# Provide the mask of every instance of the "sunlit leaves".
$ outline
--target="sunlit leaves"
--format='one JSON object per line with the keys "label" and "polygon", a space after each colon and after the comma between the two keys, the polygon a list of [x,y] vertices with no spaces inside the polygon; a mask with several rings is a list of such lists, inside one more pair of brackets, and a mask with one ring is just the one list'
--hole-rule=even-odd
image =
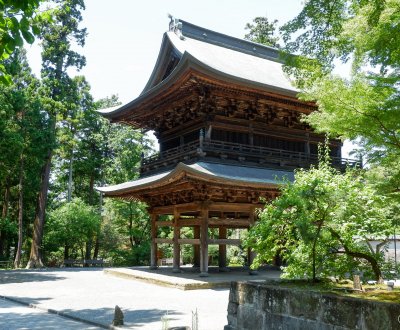
{"label": "sunlit leaves", "polygon": [[276,20],[269,22],[268,17],[256,17],[253,21],[253,23],[247,23],[245,29],[250,31],[245,35],[245,39],[258,43],[277,48],[279,48],[279,37],[277,34],[277,25],[278,21]]}
{"label": "sunlit leaves", "polygon": [[[21,47],[24,41],[30,44],[34,43],[35,38],[34,36],[39,34],[40,31],[37,25],[38,21],[48,20],[50,18],[48,13],[44,14],[38,14],[36,11],[41,1],[39,0],[13,1],[11,0],[4,0],[0,2],[0,61],[9,57],[9,55],[13,53],[17,47]],[[0,83],[5,84],[10,84],[11,82],[10,78],[6,75],[5,71],[0,68]]]}
{"label": "sunlit leaves", "polygon": [[[352,266],[363,267],[366,260],[363,256],[379,261],[381,257],[368,250],[367,240],[373,237],[387,237],[391,229],[391,222],[390,209],[385,206],[386,199],[378,195],[374,187],[367,183],[360,173],[350,170],[345,173],[341,173],[323,163],[317,168],[296,171],[294,183],[287,182],[282,186],[281,195],[265,207],[260,217],[260,221],[251,229],[248,244],[258,253],[255,263],[256,267],[264,262],[270,262],[278,254],[286,260],[288,264],[284,269],[285,276],[292,277],[304,277],[311,278],[314,270],[318,276],[342,275],[353,270]],[[361,255],[357,258],[350,257],[353,252]],[[340,262],[352,261],[348,267]],[[331,267],[336,264],[341,271]]]}

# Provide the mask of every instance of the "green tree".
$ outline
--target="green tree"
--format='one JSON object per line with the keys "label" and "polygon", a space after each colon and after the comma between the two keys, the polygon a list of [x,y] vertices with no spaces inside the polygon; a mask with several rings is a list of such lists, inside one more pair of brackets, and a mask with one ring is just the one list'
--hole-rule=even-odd
{"label": "green tree", "polygon": [[57,251],[60,247],[64,247],[64,259],[68,259],[72,255],[75,257],[79,256],[83,258],[86,245],[86,242],[94,236],[100,230],[101,218],[97,210],[82,201],[81,199],[76,198],[69,202],[63,203],[56,209],[50,212],[48,223],[46,227],[45,244],[49,253],[52,251]]}
{"label": "green tree", "polygon": [[[118,263],[122,264],[139,265],[144,264],[149,260],[150,254],[150,221],[145,204],[138,202],[109,199],[105,204],[105,223],[111,223],[116,233],[120,239],[119,244],[111,247],[109,242],[109,238],[102,234],[101,246],[110,246],[108,253]],[[108,228],[104,227],[102,229],[110,230],[110,225]],[[122,260],[117,260],[122,258]]]}
{"label": "green tree", "polygon": [[356,172],[350,170],[343,174],[332,168],[323,161],[318,167],[307,170],[300,170],[296,172],[294,182],[286,182],[281,189],[281,194],[278,198],[267,205],[261,214],[261,219],[250,231],[248,243],[258,254],[255,261],[256,267],[265,261],[269,262],[279,253],[288,264],[284,269],[284,276],[291,278],[301,278],[305,276],[315,281],[319,277],[336,275],[341,277],[346,272],[351,272],[357,269],[362,269],[367,264],[377,280],[382,278],[380,263],[382,256],[379,251],[375,251],[370,247],[369,240],[374,237],[387,237],[390,233],[391,224],[387,211],[383,206],[385,202],[385,198],[377,194],[374,188],[366,183],[363,177]]}
{"label": "green tree", "polygon": [[[46,118],[42,110],[42,103],[38,92],[39,82],[31,73],[26,57],[26,52],[22,49],[14,52],[4,63],[6,71],[12,78],[11,84],[0,86],[0,102],[2,106],[0,113],[0,193],[5,198],[1,200],[2,208],[2,213],[0,229],[0,255],[9,258],[10,247],[16,247],[15,262],[16,267],[20,266],[23,236],[28,230],[29,221],[27,221],[34,211],[34,205],[35,193],[38,188],[38,173],[44,158],[48,129]],[[14,231],[18,227],[18,237]]]}
{"label": "green tree", "polygon": [[56,147],[57,125],[62,116],[67,116],[68,102],[68,97],[71,93],[71,88],[73,84],[67,72],[69,68],[76,67],[79,71],[85,64],[85,58],[71,49],[72,43],[73,42],[80,46],[84,45],[86,30],[79,28],[79,24],[82,19],[80,10],[85,8],[83,0],[55,0],[56,7],[53,10],[53,19],[51,22],[45,21],[41,26],[40,38],[42,41],[42,59],[43,63],[42,70],[43,94],[46,95],[46,108],[51,134],[50,143],[51,147],[47,151],[46,159],[42,167],[41,176],[41,185],[38,196],[37,203],[37,210],[35,216],[32,242],[29,262],[26,268],[42,267],[41,248],[45,218],[46,205],[50,179],[50,173],[55,147]]}
{"label": "green tree", "polygon": [[[281,28],[286,44],[285,49],[290,53],[296,53],[300,56],[288,58],[286,70],[294,76],[299,87],[303,88],[302,98],[306,100],[316,100],[319,109],[305,119],[309,123],[318,131],[327,132],[345,139],[358,140],[372,160],[384,158],[396,163],[400,155],[400,95],[398,86],[400,79],[400,44],[395,36],[400,34],[400,2],[396,0],[357,1],[353,0],[328,1],[320,0],[312,0],[306,2],[300,14]],[[340,62],[352,64],[352,70],[348,79],[332,74],[335,66]]]}
{"label": "green tree", "polygon": [[[23,46],[23,40],[30,44],[34,42],[35,38],[34,36],[39,34],[40,31],[39,26],[40,22],[50,20],[51,16],[49,11],[38,13],[37,10],[42,0],[27,0],[23,1],[7,0],[0,1],[0,61],[7,59],[17,48]],[[11,76],[6,71],[5,67],[0,64],[0,82],[4,84],[11,84]]]}
{"label": "green tree", "polygon": [[245,29],[250,31],[245,35],[245,39],[258,43],[277,48],[279,48],[279,36],[276,35],[277,25],[278,21],[274,20],[273,22],[269,22],[268,17],[256,17],[253,21],[253,23],[247,23]]}

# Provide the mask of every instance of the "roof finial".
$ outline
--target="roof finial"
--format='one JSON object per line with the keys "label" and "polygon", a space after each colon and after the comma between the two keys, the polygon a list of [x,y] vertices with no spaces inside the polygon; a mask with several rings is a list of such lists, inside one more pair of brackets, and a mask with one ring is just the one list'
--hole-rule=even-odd
{"label": "roof finial", "polygon": [[181,23],[179,19],[173,17],[173,15],[169,14],[168,15],[169,19],[170,17],[169,27],[169,31],[171,31],[173,32],[182,39],[183,38],[182,31],[182,21]]}
{"label": "roof finial", "polygon": [[174,19],[173,14],[172,16],[169,12],[168,15],[169,20],[170,18],[169,27],[169,31],[172,31],[174,26]]}

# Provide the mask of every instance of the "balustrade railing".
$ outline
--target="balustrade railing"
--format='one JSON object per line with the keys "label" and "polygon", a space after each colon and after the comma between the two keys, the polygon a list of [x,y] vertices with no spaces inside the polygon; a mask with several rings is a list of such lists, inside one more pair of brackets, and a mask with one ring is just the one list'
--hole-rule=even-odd
{"label": "balustrade railing", "polygon": [[[255,146],[221,141],[209,140],[194,141],[153,155],[142,160],[141,172],[146,173],[173,166],[180,162],[190,160],[200,160],[206,158],[215,158],[233,160],[243,162],[262,164],[273,164],[285,167],[307,167],[318,162],[318,156],[315,154],[310,154],[303,152],[298,152],[259,146]],[[331,157],[333,165],[340,168],[360,166],[359,161],[351,159],[336,157]]]}

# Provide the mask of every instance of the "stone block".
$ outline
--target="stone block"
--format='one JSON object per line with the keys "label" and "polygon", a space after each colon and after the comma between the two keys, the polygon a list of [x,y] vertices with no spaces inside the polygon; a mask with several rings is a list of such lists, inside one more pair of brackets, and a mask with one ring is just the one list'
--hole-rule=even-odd
{"label": "stone block", "polygon": [[241,305],[238,307],[237,316],[238,319],[237,324],[237,328],[243,330],[249,330],[262,329],[263,327],[263,316],[261,312],[256,310],[250,306],[245,305]]}

